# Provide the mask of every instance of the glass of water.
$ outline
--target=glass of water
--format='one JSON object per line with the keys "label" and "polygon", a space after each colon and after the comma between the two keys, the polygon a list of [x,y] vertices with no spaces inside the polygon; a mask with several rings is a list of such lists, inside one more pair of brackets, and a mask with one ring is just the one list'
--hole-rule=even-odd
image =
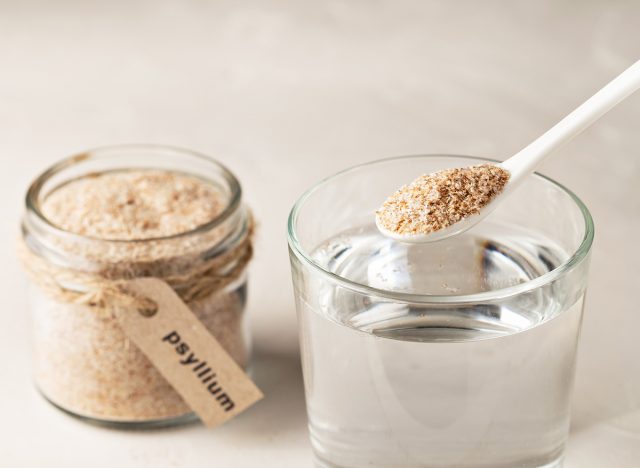
{"label": "glass of water", "polygon": [[423,173],[488,162],[477,157],[429,155],[388,159],[354,167],[325,180],[304,194],[293,208],[289,220],[289,245],[298,316],[310,435],[317,467],[560,467],[570,421],[570,403],[590,252],[594,231],[591,216],[581,201],[564,187],[541,175],[532,175],[521,188],[506,198],[488,218],[466,233],[436,243],[407,245],[384,237],[375,228],[374,212],[388,195]]}

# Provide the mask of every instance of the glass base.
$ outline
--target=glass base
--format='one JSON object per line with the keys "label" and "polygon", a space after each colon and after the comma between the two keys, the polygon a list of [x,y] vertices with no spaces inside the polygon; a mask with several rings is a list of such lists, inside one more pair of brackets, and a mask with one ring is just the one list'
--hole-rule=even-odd
{"label": "glass base", "polygon": [[175,417],[153,420],[136,421],[116,420],[103,419],[86,416],[78,414],[59,405],[46,396],[40,389],[37,389],[46,401],[59,410],[66,414],[84,422],[97,426],[121,430],[149,430],[166,428],[197,423],[199,419],[195,413],[188,413]]}
{"label": "glass base", "polygon": [[[431,465],[426,462],[423,464],[402,464],[401,462],[392,464],[378,465],[370,462],[365,465],[372,468],[398,468],[402,467],[407,468],[427,468],[431,467],[436,468],[446,468],[442,465]],[[319,456],[317,452],[314,451],[313,459],[315,468],[357,468],[354,466],[346,466],[334,464]],[[557,459],[543,465],[532,465],[519,463],[515,466],[523,468],[562,468],[564,464],[564,456],[561,454]],[[464,467],[460,465],[451,465],[450,468],[512,468],[514,465],[503,466],[481,464],[483,465],[464,465]]]}

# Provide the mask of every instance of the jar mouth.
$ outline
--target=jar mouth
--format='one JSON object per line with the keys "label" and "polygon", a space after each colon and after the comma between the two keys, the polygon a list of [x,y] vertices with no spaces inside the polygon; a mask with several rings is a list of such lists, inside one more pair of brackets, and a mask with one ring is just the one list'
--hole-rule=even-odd
{"label": "jar mouth", "polygon": [[[237,178],[223,165],[209,156],[183,148],[163,145],[131,144],[100,147],[65,158],[46,169],[29,186],[25,198],[26,218],[40,229],[71,241],[82,242],[92,241],[125,244],[132,244],[159,241],[170,241],[182,239],[208,232],[221,225],[238,210],[241,204],[242,190]],[[50,220],[41,209],[41,195],[44,188],[53,178],[82,165],[107,164],[117,157],[143,155],[149,156],[149,163],[134,167],[144,170],[164,170],[184,173],[214,184],[213,180],[201,174],[181,169],[171,169],[167,159],[172,158],[185,158],[184,164],[194,163],[201,169],[215,172],[222,180],[228,193],[223,210],[212,219],[192,229],[165,236],[156,236],[134,239],[105,238],[79,234],[65,229]],[[130,169],[124,164],[118,167],[95,171],[86,171],[84,175],[100,173],[117,170]]]}
{"label": "jar mouth", "polygon": [[516,285],[488,291],[468,294],[436,295],[401,292],[382,289],[357,282],[328,270],[316,262],[301,243],[296,230],[296,223],[301,210],[310,197],[317,191],[337,177],[354,172],[372,165],[402,160],[434,157],[466,159],[477,162],[482,161],[493,163],[501,162],[494,159],[472,156],[449,154],[427,154],[423,155],[411,155],[386,158],[350,167],[324,179],[303,193],[294,205],[289,215],[287,225],[289,249],[301,261],[332,281],[348,289],[364,295],[379,297],[398,302],[408,302],[422,304],[456,304],[473,303],[503,299],[534,290],[552,282],[565,274],[583,261],[589,253],[594,239],[594,225],[592,217],[589,211],[582,201],[570,190],[554,180],[535,171],[534,176],[546,180],[568,195],[580,210],[584,223],[584,235],[578,247],[567,259],[554,269],[532,279]]}

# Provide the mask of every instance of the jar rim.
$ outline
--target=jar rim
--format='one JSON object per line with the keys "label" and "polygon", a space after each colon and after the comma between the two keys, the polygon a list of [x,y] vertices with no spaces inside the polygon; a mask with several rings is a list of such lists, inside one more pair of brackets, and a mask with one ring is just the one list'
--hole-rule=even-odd
{"label": "jar rim", "polygon": [[[222,224],[241,206],[242,190],[239,181],[228,168],[216,160],[204,154],[187,149],[168,145],[138,144],[125,144],[99,147],[70,156],[55,163],[46,169],[30,184],[25,197],[25,205],[27,216],[41,228],[55,235],[77,242],[102,242],[123,244],[131,244],[159,241],[172,241],[209,232]],[[223,210],[212,219],[192,229],[170,235],[149,237],[138,239],[129,239],[107,238],[79,234],[65,229],[50,220],[42,211],[39,199],[43,188],[50,179],[79,164],[91,161],[106,161],[117,154],[146,152],[162,154],[170,154],[192,158],[216,171],[220,175],[227,185],[229,192],[227,203]],[[163,169],[149,165],[144,169]],[[200,175],[198,177],[208,180]]]}
{"label": "jar rim", "polygon": [[580,210],[584,223],[584,235],[579,245],[571,255],[562,263],[554,269],[528,281],[516,285],[493,290],[469,294],[451,295],[435,295],[403,292],[381,289],[357,282],[330,271],[314,261],[299,240],[296,230],[296,222],[301,209],[307,200],[317,191],[335,178],[372,165],[391,162],[395,160],[425,158],[434,157],[467,159],[471,161],[484,161],[492,163],[500,162],[498,160],[476,156],[449,154],[419,154],[385,158],[353,166],[332,175],[322,180],[303,193],[295,203],[290,212],[287,224],[288,244],[291,252],[301,261],[332,281],[350,290],[363,294],[395,301],[425,304],[454,304],[483,302],[503,299],[525,293],[544,286],[561,277],[578,265],[588,256],[594,239],[594,222],[588,209],[579,197],[566,187],[550,178],[537,172],[532,175],[547,181],[568,195]]}

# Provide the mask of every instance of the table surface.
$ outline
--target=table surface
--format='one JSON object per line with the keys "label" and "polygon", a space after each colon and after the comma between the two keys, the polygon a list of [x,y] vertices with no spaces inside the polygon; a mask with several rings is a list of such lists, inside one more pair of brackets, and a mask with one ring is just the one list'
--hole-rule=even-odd
{"label": "table surface", "polygon": [[[388,1],[368,2],[225,1],[61,2],[0,2],[0,174],[3,307],[0,346],[2,358],[0,452],[1,466],[130,467],[298,467],[311,465],[285,234],[285,218],[296,197],[311,184],[347,166],[393,155],[442,152],[506,158],[543,131],[640,56],[638,24],[640,2],[623,1],[557,1]],[[233,421],[211,432],[198,425],[150,432],[115,431],[86,425],[54,409],[36,394],[31,383],[25,281],[14,252],[25,187],[38,172],[59,158],[92,147],[127,142],[153,142],[187,147],[218,157],[238,175],[260,223],[255,260],[251,268],[250,316],[254,339],[256,379],[267,398]],[[622,104],[548,161],[541,170],[574,190],[592,210],[597,229],[576,382],[572,426],[566,461],[567,468],[640,467],[640,366],[638,336],[640,317],[632,295],[639,286],[640,172],[639,94]]]}

